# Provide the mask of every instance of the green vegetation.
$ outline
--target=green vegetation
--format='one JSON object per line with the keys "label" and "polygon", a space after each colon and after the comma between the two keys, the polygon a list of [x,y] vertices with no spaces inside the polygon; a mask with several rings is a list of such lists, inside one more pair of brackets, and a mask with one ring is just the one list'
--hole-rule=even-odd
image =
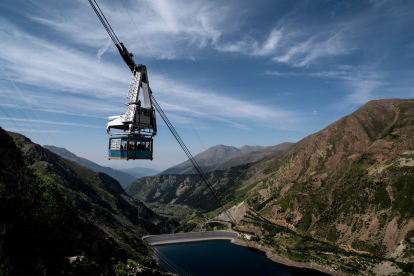
{"label": "green vegetation", "polygon": [[[297,262],[308,262],[317,263],[324,266],[334,267],[337,270],[343,273],[353,275],[361,275],[360,270],[367,271],[376,264],[386,260],[391,262],[402,269],[407,272],[412,272],[408,269],[412,269],[411,263],[399,263],[392,259],[386,259],[380,256],[376,256],[367,254],[362,254],[345,250],[332,243],[318,240],[308,235],[303,235],[281,226],[275,224],[262,217],[257,213],[249,211],[241,223],[243,225],[253,225],[259,229],[262,233],[261,237],[255,236],[250,241],[256,241],[261,245],[271,248],[275,254]],[[383,248],[375,248],[375,250],[383,250]],[[361,242],[360,245],[366,245]]]}
{"label": "green vegetation", "polygon": [[205,224],[205,231],[209,231],[222,230],[228,230],[228,226],[226,224],[215,222],[210,222]]}
{"label": "green vegetation", "polygon": [[[0,186],[8,193],[0,193],[1,230],[0,241],[0,275],[58,275],[62,274],[83,275],[117,275],[119,271],[117,265],[127,264],[127,259],[139,265],[141,273],[126,271],[128,275],[161,275],[165,274],[147,254],[147,248],[138,236],[144,231],[148,233],[155,230],[153,225],[141,219],[137,220],[137,209],[141,208],[141,216],[151,216],[163,225],[163,221],[144,206],[126,195],[119,183],[107,175],[89,170],[53,154],[20,135],[15,135],[14,142],[7,133],[0,128],[0,154],[8,161],[4,165],[1,159]],[[68,257],[74,256],[70,263]]]}
{"label": "green vegetation", "polygon": [[239,199],[245,196],[247,192],[248,192],[253,188],[260,182],[258,181],[257,181],[253,183],[240,190],[236,190],[234,196],[237,199]]}
{"label": "green vegetation", "polygon": [[398,105],[399,111],[399,115],[398,120],[385,131],[384,132],[381,136],[381,138],[387,138],[393,140],[397,139],[400,135],[394,132],[398,131],[397,130],[407,126],[408,123],[413,121],[414,117],[414,113],[413,115],[412,111],[414,108],[414,103],[410,102],[406,102],[408,103],[402,103]]}
{"label": "green vegetation", "polygon": [[177,227],[174,230],[173,228],[173,233],[183,233],[190,232],[199,231],[199,227],[197,230],[197,224],[192,222],[189,223],[183,224],[182,224]]}
{"label": "green vegetation", "polygon": [[412,204],[414,197],[414,187],[413,183],[414,173],[414,167],[402,167],[398,168],[394,167],[391,167],[387,170],[399,176],[395,182],[393,186],[395,190],[394,195],[395,199],[392,206],[394,210],[398,211],[401,215],[401,219],[408,218],[412,218],[414,215],[414,209]]}

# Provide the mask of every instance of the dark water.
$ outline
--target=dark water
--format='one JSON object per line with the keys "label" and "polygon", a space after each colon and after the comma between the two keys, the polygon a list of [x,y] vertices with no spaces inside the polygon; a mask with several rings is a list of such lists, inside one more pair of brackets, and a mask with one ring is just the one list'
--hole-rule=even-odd
{"label": "dark water", "polygon": [[230,275],[247,276],[264,276],[268,275],[287,276],[307,275],[314,276],[329,275],[314,270],[294,268],[275,263],[270,261],[258,252],[254,252],[244,247],[238,246],[226,241],[210,241],[206,242],[187,243],[157,246],[156,247],[159,260],[160,266],[166,270],[182,276],[186,276],[190,275],[197,276],[226,276]]}

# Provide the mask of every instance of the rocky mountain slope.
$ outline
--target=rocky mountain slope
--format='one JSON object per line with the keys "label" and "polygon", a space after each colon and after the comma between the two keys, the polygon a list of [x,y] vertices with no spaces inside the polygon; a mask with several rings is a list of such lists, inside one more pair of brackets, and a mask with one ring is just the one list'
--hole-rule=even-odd
{"label": "rocky mountain slope", "polygon": [[[233,166],[256,162],[271,154],[280,153],[289,146],[289,142],[271,147],[253,146],[245,146],[238,148],[230,146],[220,145],[211,147],[205,151],[199,154],[194,157],[204,172],[209,172],[213,170],[229,168]],[[172,167],[162,172],[163,175],[174,174],[194,174],[196,172],[189,160],[188,160],[180,164]],[[268,151],[266,151],[267,148],[272,148]],[[256,152],[258,154],[252,154]]]}
{"label": "rocky mountain slope", "polygon": [[[1,229],[0,238],[0,275],[114,275],[127,269],[127,258],[129,264],[142,272],[146,271],[152,275],[163,275],[152,259],[147,257],[147,249],[140,236],[150,233],[159,233],[176,225],[167,222],[149,209],[141,202],[128,196],[117,180],[103,173],[96,173],[69,160],[65,159],[34,143],[29,139],[19,134],[7,133],[0,128],[0,152],[2,156],[0,180],[0,225]],[[12,135],[17,145],[12,141]]]}
{"label": "rocky mountain slope", "polygon": [[137,178],[145,176],[144,174],[135,174],[134,176],[126,172],[124,172],[107,167],[101,166],[85,158],[79,157],[71,152],[64,148],[47,145],[43,147],[46,148],[52,152],[64,158],[68,159],[77,163],[82,166],[90,169],[96,172],[102,172],[116,179],[121,185],[124,188],[128,187],[132,181],[133,181]]}
{"label": "rocky mountain slope", "polygon": [[[219,207],[217,202],[208,190],[198,174],[186,175],[177,174],[179,175],[161,175],[141,178],[134,181],[125,191],[133,197],[141,200],[150,206],[156,206],[156,204],[165,204],[178,206],[185,205],[195,212],[195,210],[212,211]],[[224,200],[227,195],[231,197],[235,190],[235,182],[240,175],[243,174],[249,165],[242,165],[223,171],[213,171],[206,174],[207,178],[215,187]]]}
{"label": "rocky mountain slope", "polygon": [[214,170],[222,170],[244,164],[253,163],[257,162],[263,159],[268,156],[273,155],[280,154],[292,145],[293,145],[293,143],[285,142],[286,143],[279,144],[274,146],[268,147],[248,153],[242,155],[237,157],[234,157],[220,164],[213,169]]}
{"label": "rocky mountain slope", "polygon": [[281,154],[250,167],[246,174],[251,177],[244,182],[244,187],[256,183],[250,191],[249,200],[260,212],[265,217],[307,234],[344,246],[373,253],[392,254],[400,242],[414,226],[414,209],[409,208],[411,198],[407,195],[414,194],[414,132],[414,100],[394,100],[371,101],[356,111],[316,133],[305,138]]}
{"label": "rocky mountain slope", "polygon": [[[230,207],[245,201],[252,207],[240,224],[246,231],[254,233],[262,245],[273,248],[280,255],[290,259],[319,262],[344,272],[363,270],[366,275],[381,268],[375,267],[375,261],[359,256],[374,256],[387,259],[391,264],[407,271],[414,269],[414,210],[412,206],[414,191],[414,100],[389,99],[369,102],[350,115],[344,117],[322,130],[303,139],[280,154],[267,157],[258,163],[241,167],[233,167],[224,171],[214,171],[226,176],[225,181],[212,179],[212,173],[207,174],[218,191]],[[171,197],[165,198],[166,208],[173,208],[181,191],[185,191],[185,196],[179,203],[186,207],[196,208],[200,214],[210,210],[208,203],[208,192],[200,186],[194,186],[193,179],[177,176],[163,176],[163,180],[147,179],[133,183],[127,192],[140,198],[145,202],[164,193],[170,193]],[[216,216],[221,212],[214,211],[204,217],[191,215],[187,221],[195,228],[202,226],[206,219]],[[150,193],[144,192],[134,194],[133,187],[139,186],[142,192],[151,180],[156,182]],[[320,247],[334,254],[330,257],[313,257],[309,253],[320,254]],[[357,254],[353,260],[346,257],[352,254]],[[334,263],[324,262],[329,258]]]}

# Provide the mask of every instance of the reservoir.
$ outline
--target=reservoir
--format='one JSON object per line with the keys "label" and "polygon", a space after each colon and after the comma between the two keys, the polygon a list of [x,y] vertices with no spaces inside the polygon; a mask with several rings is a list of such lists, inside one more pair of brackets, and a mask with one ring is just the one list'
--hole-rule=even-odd
{"label": "reservoir", "polygon": [[265,276],[269,275],[280,276],[297,276],[301,275],[320,276],[330,275],[314,270],[290,267],[272,262],[258,252],[251,251],[250,249],[236,245],[228,241],[207,241],[201,242],[184,243],[161,245],[155,246],[160,265],[163,269],[182,276],[227,276],[231,275],[246,276]]}

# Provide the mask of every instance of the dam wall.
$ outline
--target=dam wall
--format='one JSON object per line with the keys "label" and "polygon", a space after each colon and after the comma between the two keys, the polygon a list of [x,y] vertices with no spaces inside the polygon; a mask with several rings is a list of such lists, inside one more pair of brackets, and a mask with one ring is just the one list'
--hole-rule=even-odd
{"label": "dam wall", "polygon": [[215,240],[230,240],[234,239],[238,237],[238,233],[230,231],[206,231],[204,232],[194,232],[188,233],[168,234],[160,235],[144,236],[142,239],[146,241],[150,245],[157,245],[179,243]]}

